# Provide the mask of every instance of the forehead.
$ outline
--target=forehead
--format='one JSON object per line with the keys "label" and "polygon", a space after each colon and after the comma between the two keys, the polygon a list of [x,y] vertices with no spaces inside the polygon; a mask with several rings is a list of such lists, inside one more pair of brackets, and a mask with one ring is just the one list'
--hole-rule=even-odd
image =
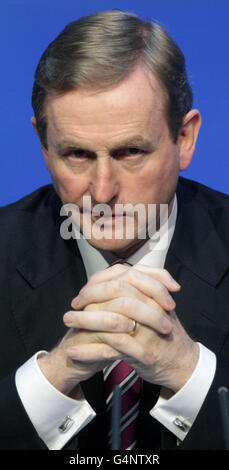
{"label": "forehead", "polygon": [[60,95],[54,94],[48,96],[46,103],[46,113],[48,124],[48,134],[59,136],[67,133],[72,136],[82,137],[89,133],[91,138],[95,137],[99,141],[99,137],[115,138],[124,133],[128,135],[133,131],[146,134],[154,129],[155,131],[165,124],[165,95],[157,79],[147,70],[142,67],[138,67],[134,72],[117,84],[106,89],[85,89],[79,88]]}

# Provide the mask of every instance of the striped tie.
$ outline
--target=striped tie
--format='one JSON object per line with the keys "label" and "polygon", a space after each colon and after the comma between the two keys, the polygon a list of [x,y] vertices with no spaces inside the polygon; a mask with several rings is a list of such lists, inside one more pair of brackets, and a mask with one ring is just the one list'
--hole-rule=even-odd
{"label": "striped tie", "polygon": [[104,370],[105,392],[106,398],[109,431],[108,436],[108,444],[111,448],[111,422],[112,406],[113,390],[115,385],[119,385],[121,396],[121,409],[120,432],[120,450],[130,450],[134,448],[136,444],[137,430],[137,417],[139,413],[140,394],[141,386],[141,380],[136,373],[135,370],[124,361],[118,361],[120,360],[114,362],[111,366],[106,367]]}

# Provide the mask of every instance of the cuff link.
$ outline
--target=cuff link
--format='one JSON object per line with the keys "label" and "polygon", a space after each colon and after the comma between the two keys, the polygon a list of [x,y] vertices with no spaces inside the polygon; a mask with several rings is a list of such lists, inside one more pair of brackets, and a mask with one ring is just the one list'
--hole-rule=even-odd
{"label": "cuff link", "polygon": [[66,433],[72,426],[74,422],[69,416],[66,416],[64,419],[64,420],[60,426],[58,428],[61,433]]}
{"label": "cuff link", "polygon": [[173,424],[178,427],[181,431],[186,432],[189,430],[190,426],[190,425],[179,417],[177,417],[173,420]]}

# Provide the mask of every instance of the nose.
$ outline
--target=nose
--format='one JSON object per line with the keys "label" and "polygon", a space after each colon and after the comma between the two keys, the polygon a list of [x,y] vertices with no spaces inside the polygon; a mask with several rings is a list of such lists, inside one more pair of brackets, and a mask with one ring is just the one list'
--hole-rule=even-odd
{"label": "nose", "polygon": [[89,187],[90,193],[95,203],[110,203],[114,202],[119,192],[118,172],[115,166],[115,162],[112,162],[111,156],[107,158],[102,158],[100,162],[99,159],[95,162],[95,166],[91,173],[91,181]]}

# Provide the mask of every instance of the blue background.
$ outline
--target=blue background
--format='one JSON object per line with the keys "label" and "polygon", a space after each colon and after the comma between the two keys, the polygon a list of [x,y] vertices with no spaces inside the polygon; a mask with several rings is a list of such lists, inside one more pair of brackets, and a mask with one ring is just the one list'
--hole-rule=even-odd
{"label": "blue background", "polygon": [[194,93],[194,106],[200,108],[203,122],[194,158],[190,168],[182,174],[228,194],[228,147],[229,129],[228,120],[229,88],[229,26],[229,0],[143,0],[139,1],[119,0],[94,1],[60,0],[0,0],[0,57],[1,71],[0,75],[1,95],[0,105],[1,113],[0,140],[1,144],[0,165],[1,170],[0,195],[0,206],[16,200],[42,185],[51,182],[43,161],[38,139],[33,130],[30,119],[32,115],[31,100],[31,92],[35,68],[43,51],[69,21],[96,11],[115,8],[127,10],[149,19],[156,19],[165,27],[178,43],[186,56],[188,70]]}

